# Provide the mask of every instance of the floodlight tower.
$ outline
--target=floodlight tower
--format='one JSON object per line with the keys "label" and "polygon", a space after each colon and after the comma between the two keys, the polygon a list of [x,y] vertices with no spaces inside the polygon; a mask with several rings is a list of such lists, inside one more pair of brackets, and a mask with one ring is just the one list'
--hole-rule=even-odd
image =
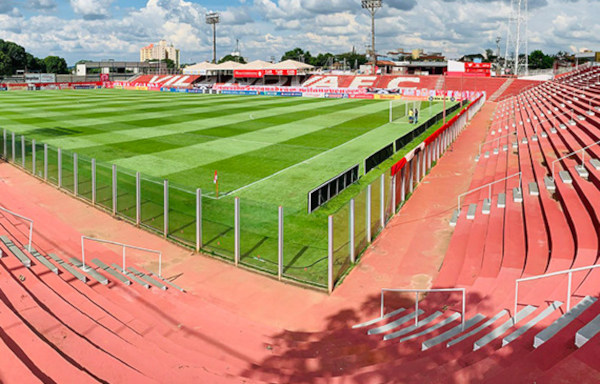
{"label": "floodlight tower", "polygon": [[373,74],[376,74],[375,71],[377,61],[377,57],[375,45],[375,15],[382,6],[382,0],[362,0],[361,3],[363,9],[367,9],[371,16],[372,27],[371,34],[371,49],[373,61]]}
{"label": "floodlight tower", "polygon": [[216,12],[210,12],[206,14],[206,23],[213,26],[213,64],[216,64],[217,59],[216,56],[216,25],[221,22],[220,21],[220,14]]}
{"label": "floodlight tower", "polygon": [[[528,0],[511,0],[511,9],[508,22],[504,69],[508,68],[511,63],[515,75],[522,73],[528,74],[528,56],[529,52],[528,45]],[[524,50],[524,59],[520,59],[521,50]]]}

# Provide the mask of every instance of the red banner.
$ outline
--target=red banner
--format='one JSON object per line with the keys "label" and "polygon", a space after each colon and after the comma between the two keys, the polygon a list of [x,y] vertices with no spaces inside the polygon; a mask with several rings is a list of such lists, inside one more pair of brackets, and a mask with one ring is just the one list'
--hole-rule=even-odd
{"label": "red banner", "polygon": [[265,75],[282,76],[296,76],[297,74],[297,70],[293,69],[269,69],[265,71]]}
{"label": "red banner", "polygon": [[263,78],[265,75],[265,70],[234,70],[234,77],[237,78]]}

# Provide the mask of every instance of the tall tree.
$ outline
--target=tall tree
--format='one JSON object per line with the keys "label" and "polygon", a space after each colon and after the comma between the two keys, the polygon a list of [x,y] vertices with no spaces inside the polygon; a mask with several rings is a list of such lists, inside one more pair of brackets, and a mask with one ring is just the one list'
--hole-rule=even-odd
{"label": "tall tree", "polygon": [[66,62],[64,59],[57,56],[49,56],[44,59],[45,66],[46,68],[46,72],[51,73],[60,74],[64,74],[68,73],[68,70]]}

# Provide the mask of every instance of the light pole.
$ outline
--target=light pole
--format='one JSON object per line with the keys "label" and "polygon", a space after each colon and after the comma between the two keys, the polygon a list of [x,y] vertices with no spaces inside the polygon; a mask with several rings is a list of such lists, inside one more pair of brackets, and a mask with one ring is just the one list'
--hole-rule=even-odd
{"label": "light pole", "polygon": [[213,64],[216,64],[217,59],[216,58],[216,25],[221,22],[220,21],[220,14],[216,12],[210,12],[206,14],[206,23],[213,26]]}
{"label": "light pole", "polygon": [[378,10],[382,7],[382,0],[362,0],[361,3],[363,9],[367,9],[371,16],[371,20],[372,24],[371,29],[371,46],[373,62],[373,68],[372,70],[374,75],[376,75],[375,70],[377,61],[377,57],[375,45],[375,15]]}

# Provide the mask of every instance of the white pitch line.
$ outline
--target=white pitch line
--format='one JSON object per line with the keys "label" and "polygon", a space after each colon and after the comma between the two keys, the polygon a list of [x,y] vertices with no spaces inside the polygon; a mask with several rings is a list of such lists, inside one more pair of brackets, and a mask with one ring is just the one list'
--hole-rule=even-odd
{"label": "white pitch line", "polygon": [[[326,151],[316,155],[308,159],[290,166],[274,173],[264,178],[251,183],[245,186],[239,188],[233,191],[228,192],[223,196],[217,199],[233,194],[269,179],[302,164],[306,164],[313,160],[317,158],[341,147],[351,143],[359,139],[373,131],[372,129],[364,134],[357,137],[349,141],[343,143],[337,146]],[[386,123],[374,129],[376,130],[390,123]]]}

